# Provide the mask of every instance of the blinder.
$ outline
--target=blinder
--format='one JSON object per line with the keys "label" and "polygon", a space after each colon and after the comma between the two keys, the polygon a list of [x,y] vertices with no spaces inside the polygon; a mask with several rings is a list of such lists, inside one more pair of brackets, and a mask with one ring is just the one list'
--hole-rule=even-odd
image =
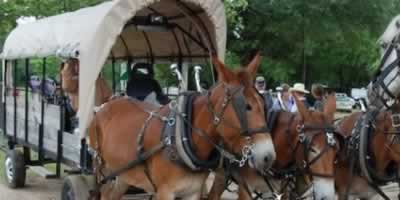
{"label": "blinder", "polygon": [[[214,111],[213,111],[211,106],[212,113],[214,113],[214,123],[216,126],[222,121],[221,117],[229,102],[231,102],[235,113],[237,118],[238,118],[240,126],[240,134],[244,136],[250,136],[254,134],[261,133],[270,132],[269,128],[266,125],[262,127],[253,129],[249,128],[248,123],[247,112],[247,108],[248,104],[244,94],[244,87],[242,86],[237,88],[233,88],[226,86],[225,89],[225,97],[222,106],[222,110],[220,114],[218,114]],[[233,124],[229,125],[233,127]]]}
{"label": "blinder", "polygon": [[[231,163],[238,162],[240,167],[244,166],[247,160],[252,157],[253,149],[253,145],[250,138],[252,134],[269,132],[266,124],[264,127],[254,129],[250,129],[248,125],[247,110],[247,102],[244,93],[244,86],[242,85],[239,87],[231,87],[224,84],[225,95],[221,106],[221,110],[218,112],[215,111],[214,107],[211,103],[211,95],[212,94],[208,93],[208,106],[209,112],[213,114],[213,119],[214,127],[216,127],[222,123],[235,129],[240,130],[240,136],[244,136],[248,144],[244,146],[241,152],[241,155],[234,155],[234,157],[230,156],[222,155],[229,159]],[[239,128],[229,121],[223,118],[224,113],[229,104],[231,103],[238,121],[239,119],[240,126]]]}
{"label": "blinder", "polygon": [[[371,104],[377,106],[378,108],[383,104],[386,108],[390,108],[395,102],[395,100],[400,94],[400,66],[399,68],[400,60],[400,48],[398,42],[398,35],[390,43],[388,48],[383,56],[379,67],[379,71],[375,74],[374,79],[368,86],[368,97]],[[395,60],[385,67],[384,65],[388,60],[393,52],[394,50],[397,55]]]}
{"label": "blinder", "polygon": [[[303,167],[309,174],[313,176],[328,177],[333,177],[333,175],[323,174],[316,173],[311,171],[310,167],[320,159],[329,149],[338,147],[335,136],[336,133],[333,127],[327,124],[323,126],[318,126],[303,124],[296,126],[296,128],[299,134],[299,143],[303,145],[303,154],[304,158],[303,163]],[[326,138],[326,144],[323,149],[319,152],[320,153],[311,159],[313,160],[309,160],[309,151],[313,151],[312,143],[315,137],[320,134],[325,134]],[[321,132],[323,129],[324,133]]]}

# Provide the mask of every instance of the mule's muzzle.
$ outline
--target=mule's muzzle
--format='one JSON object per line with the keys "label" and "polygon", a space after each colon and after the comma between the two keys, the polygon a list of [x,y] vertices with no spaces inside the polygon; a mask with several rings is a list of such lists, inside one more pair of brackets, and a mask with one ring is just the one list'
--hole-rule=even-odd
{"label": "mule's muzzle", "polygon": [[253,149],[253,153],[249,160],[250,164],[251,167],[256,169],[261,172],[267,170],[272,167],[273,164],[276,158],[276,154],[272,140],[268,139],[265,139],[254,144]]}
{"label": "mule's muzzle", "polygon": [[313,196],[315,200],[335,200],[336,198],[335,194],[334,179],[332,178],[320,178],[318,177],[313,180]]}
{"label": "mule's muzzle", "polygon": [[264,162],[265,164],[264,169],[268,169],[271,168],[275,160],[275,155],[271,154],[268,154],[268,155],[264,157]]}

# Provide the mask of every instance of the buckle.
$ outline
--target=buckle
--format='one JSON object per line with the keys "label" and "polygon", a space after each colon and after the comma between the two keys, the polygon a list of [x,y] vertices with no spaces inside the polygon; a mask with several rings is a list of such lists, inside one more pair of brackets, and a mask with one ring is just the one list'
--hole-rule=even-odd
{"label": "buckle", "polygon": [[397,128],[400,127],[400,114],[392,114],[391,116],[392,126],[393,128]]}
{"label": "buckle", "polygon": [[298,137],[299,137],[299,141],[300,143],[304,143],[306,139],[306,137],[304,133],[300,133]]}
{"label": "buckle", "polygon": [[334,139],[334,134],[332,132],[328,132],[326,133],[327,139],[327,143],[331,146],[335,146],[336,142],[335,137]]}

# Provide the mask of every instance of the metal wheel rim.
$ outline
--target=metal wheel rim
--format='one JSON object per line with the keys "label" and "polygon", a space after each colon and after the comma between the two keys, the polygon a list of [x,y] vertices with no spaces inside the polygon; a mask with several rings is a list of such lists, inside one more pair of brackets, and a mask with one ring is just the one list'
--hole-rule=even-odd
{"label": "metal wheel rim", "polygon": [[9,157],[7,157],[5,161],[5,165],[6,175],[9,182],[11,182],[14,178],[14,169],[12,161],[13,160]]}

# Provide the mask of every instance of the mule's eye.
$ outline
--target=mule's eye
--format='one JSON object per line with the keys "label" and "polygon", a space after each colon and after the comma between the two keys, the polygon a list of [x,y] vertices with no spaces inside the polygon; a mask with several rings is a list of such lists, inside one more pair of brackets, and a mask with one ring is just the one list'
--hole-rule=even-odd
{"label": "mule's eye", "polygon": [[251,111],[252,109],[251,105],[247,104],[246,105],[246,109],[247,111]]}

